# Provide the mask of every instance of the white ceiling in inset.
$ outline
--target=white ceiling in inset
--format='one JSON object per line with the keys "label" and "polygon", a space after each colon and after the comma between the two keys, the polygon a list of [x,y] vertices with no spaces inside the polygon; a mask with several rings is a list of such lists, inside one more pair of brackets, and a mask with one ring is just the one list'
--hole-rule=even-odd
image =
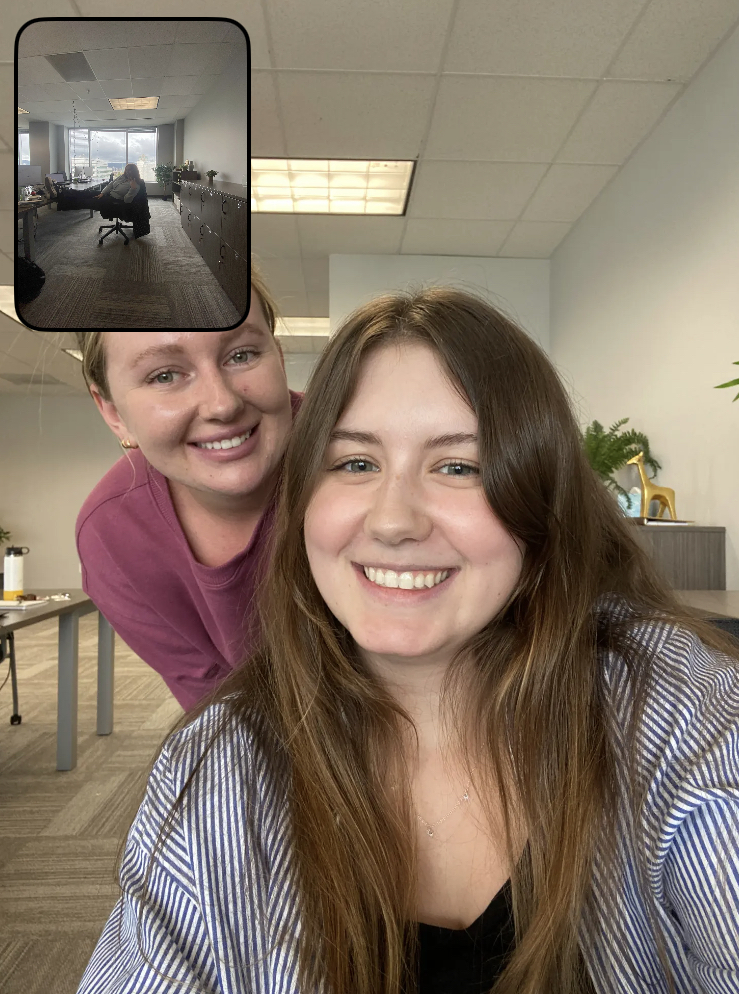
{"label": "white ceiling in inset", "polygon": [[[251,123],[253,157],[398,158],[418,160],[405,218],[254,216],[251,240],[286,315],[325,317],[328,303],[328,256],[332,253],[387,253],[546,258],[654,128],[739,20],[738,0],[418,0],[219,0],[216,14],[236,18],[250,34],[252,61]],[[156,87],[167,122],[186,115],[193,102],[218,77],[236,40],[231,33],[206,35],[186,19],[203,14],[200,0],[177,0],[178,21],[167,22],[140,41],[125,22],[99,22],[92,35],[86,21],[43,33],[22,52],[19,86],[36,110],[50,120],[72,91],[101,119],[109,95],[147,95],[147,87]],[[99,77],[89,83],[65,83],[41,56],[47,52],[84,51]],[[170,14],[166,0],[134,1],[128,16]],[[114,14],[108,0],[76,0],[84,18]],[[0,147],[12,148],[9,114],[0,110]],[[35,16],[56,13],[69,0],[38,0]],[[13,58],[5,36],[0,43],[8,62]]]}

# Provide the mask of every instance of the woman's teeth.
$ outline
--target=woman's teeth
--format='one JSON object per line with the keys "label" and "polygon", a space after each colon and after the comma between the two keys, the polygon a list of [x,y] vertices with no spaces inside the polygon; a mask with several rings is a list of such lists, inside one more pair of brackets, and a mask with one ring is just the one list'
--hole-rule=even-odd
{"label": "woman's teeth", "polygon": [[437,585],[449,576],[450,570],[445,570],[437,572],[413,572],[407,571],[399,573],[395,571],[363,566],[365,576],[372,582],[380,586],[390,588],[413,589],[430,588]]}
{"label": "woman's teeth", "polygon": [[227,439],[222,441],[195,443],[199,448],[214,449],[227,449],[235,447],[243,443],[246,439],[250,437],[252,430],[231,439]]}

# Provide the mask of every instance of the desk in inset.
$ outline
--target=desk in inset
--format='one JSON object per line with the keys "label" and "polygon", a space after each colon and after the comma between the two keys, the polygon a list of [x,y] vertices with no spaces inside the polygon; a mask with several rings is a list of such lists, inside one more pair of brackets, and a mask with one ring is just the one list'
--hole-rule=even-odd
{"label": "desk in inset", "polygon": [[[30,261],[35,261],[35,241],[32,222],[37,213],[37,208],[53,204],[49,198],[37,201],[20,201],[17,205],[17,218],[23,218],[24,256]],[[97,181],[89,184],[68,184],[65,189],[94,192],[99,192],[107,184],[103,181]],[[93,218],[93,211],[91,207],[89,217]]]}
{"label": "desk in inset", "polygon": [[[59,617],[58,660],[57,770],[73,770],[77,762],[78,651],[78,629],[79,617],[97,610],[90,598],[81,590],[70,590],[70,600],[50,601],[42,606],[21,611],[8,610],[7,617],[0,619],[0,638],[6,644],[8,635],[20,629],[55,617]],[[113,729],[114,637],[114,632],[104,616],[100,613],[98,630],[97,735],[109,735]],[[34,590],[40,598],[57,592],[52,590]],[[3,602],[0,598],[0,614]]]}

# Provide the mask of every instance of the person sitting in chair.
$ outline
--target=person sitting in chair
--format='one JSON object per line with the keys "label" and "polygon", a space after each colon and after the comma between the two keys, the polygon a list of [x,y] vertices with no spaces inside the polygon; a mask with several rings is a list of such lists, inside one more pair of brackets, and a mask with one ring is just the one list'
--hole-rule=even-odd
{"label": "person sitting in chair", "polygon": [[58,190],[58,210],[66,210],[87,209],[100,210],[104,206],[115,206],[122,202],[131,203],[141,188],[141,179],[138,168],[135,163],[128,163],[125,168],[123,174],[109,183],[100,193],[94,194],[89,191]]}

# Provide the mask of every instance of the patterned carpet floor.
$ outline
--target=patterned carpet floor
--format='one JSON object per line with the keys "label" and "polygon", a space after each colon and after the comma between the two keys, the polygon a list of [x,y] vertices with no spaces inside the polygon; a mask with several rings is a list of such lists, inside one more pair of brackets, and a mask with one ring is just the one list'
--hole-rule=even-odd
{"label": "patterned carpet floor", "polygon": [[229,328],[239,321],[240,315],[181,226],[179,211],[171,201],[149,199],[150,233],[134,240],[132,231],[125,231],[130,241],[126,246],[121,235],[111,234],[99,245],[99,226],[112,224],[95,211],[91,219],[87,210],[57,212],[55,205],[39,208],[36,232],[36,261],[46,276],[44,287],[36,299],[18,307],[19,314],[32,327],[46,329],[83,328],[127,329],[184,328]]}
{"label": "patterned carpet floor", "polygon": [[[160,678],[116,638],[114,733],[109,736],[96,736],[96,682],[97,614],[80,618],[78,766],[71,772],[55,770],[57,651],[58,625],[54,619],[22,630],[15,635],[22,725],[10,726],[11,698],[9,681],[0,693],[0,991],[7,994],[74,994],[97,940],[118,896],[115,861],[142,796],[147,774],[158,746],[182,711]],[[0,665],[0,684],[5,679],[7,664]]]}

